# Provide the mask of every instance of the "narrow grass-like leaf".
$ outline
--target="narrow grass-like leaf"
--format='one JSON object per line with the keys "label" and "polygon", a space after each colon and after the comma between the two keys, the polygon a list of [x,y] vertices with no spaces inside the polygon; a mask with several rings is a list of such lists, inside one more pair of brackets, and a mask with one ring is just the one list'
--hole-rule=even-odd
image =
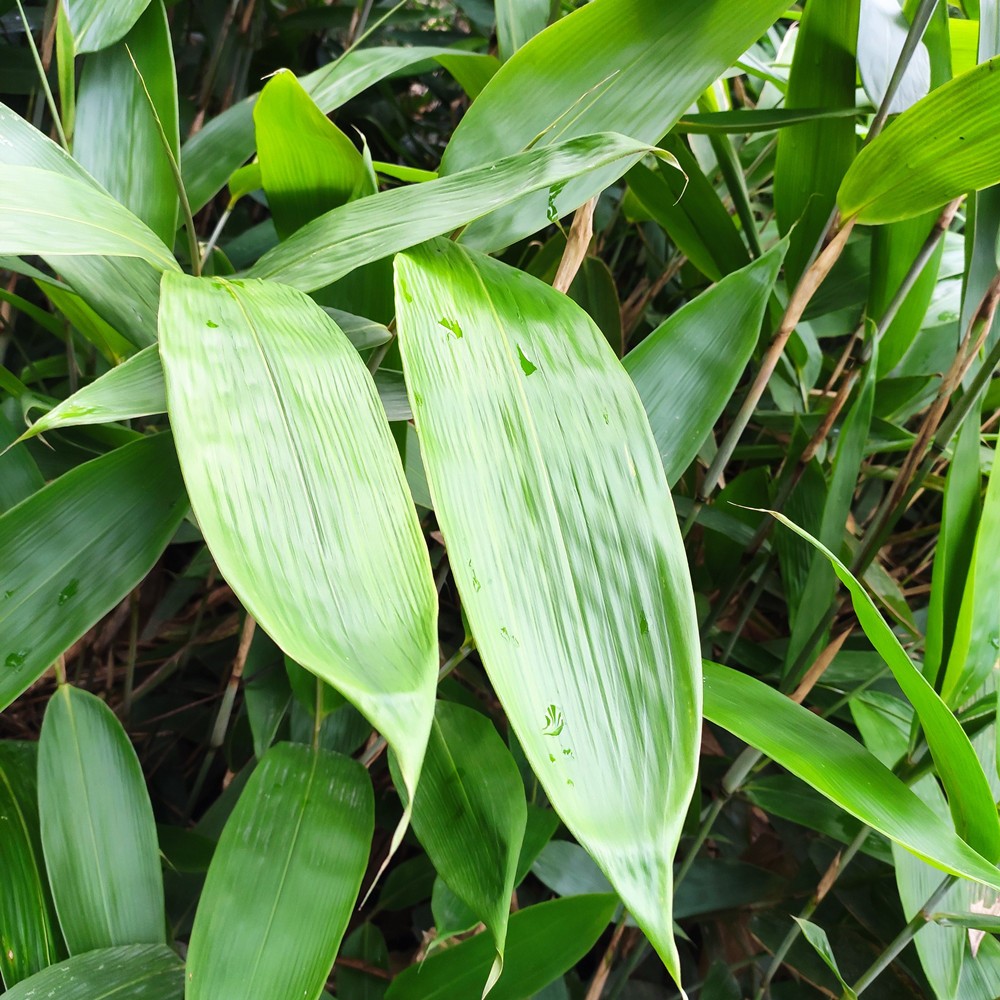
{"label": "narrow grass-like leaf", "polygon": [[543,189],[554,195],[569,178],[621,159],[628,165],[651,148],[613,132],[574,140],[508,157],[488,166],[417,185],[393,189],[339,208],[320,216],[278,247],[265,254],[249,273],[254,276],[274,279],[307,291],[317,290],[361,266],[460,227],[521,196],[524,192]]}
{"label": "narrow grass-like leaf", "polygon": [[1000,182],[1000,56],[985,62],[940,87],[899,116],[895,123],[860,153],[845,176],[837,197],[841,214],[865,224],[885,223],[910,218],[932,210],[967,192],[978,190]]}
{"label": "narrow grass-like leaf", "polygon": [[[490,995],[491,1000],[525,1000],[565,973],[589,951],[614,914],[619,901],[612,895],[584,895],[542,903],[521,910],[511,916],[508,934],[506,969]],[[490,939],[485,935],[478,935],[405,970],[395,978],[385,996],[385,1000],[480,1000],[482,985],[495,957]]]}
{"label": "narrow grass-like leaf", "polygon": [[728,402],[757,343],[767,303],[773,291],[787,244],[784,240],[759,259],[725,278],[678,310],[624,358],[623,364],[641,396],[669,484],[676,482],[691,463]]}
{"label": "narrow grass-like leaf", "polygon": [[[225,185],[232,174],[254,151],[254,132],[253,109],[259,93],[244,100],[214,117],[184,145],[182,152],[182,169],[185,186],[193,211],[198,211]],[[387,77],[432,60],[445,59],[454,67],[456,61],[473,62],[493,59],[488,56],[462,50],[428,46],[358,49],[300,79],[302,85],[324,115],[331,112],[353,97]]]}
{"label": "narrow grass-like leaf", "polygon": [[39,810],[45,862],[60,924],[70,955],[127,944],[165,944],[164,895],[155,822],[138,759],[126,733],[106,704],[88,692],[63,684],[48,702],[39,740],[38,779]]}
{"label": "narrow grass-like leaf", "polygon": [[253,109],[258,157],[262,182],[279,236],[285,238],[319,215],[347,203],[361,191],[367,176],[362,155],[349,138],[326,117],[290,71],[284,70],[274,75],[266,84]]}
{"label": "narrow grass-like leaf", "polygon": [[153,0],[122,41],[86,58],[79,88],[73,155],[114,198],[147,224],[167,246],[173,246],[178,210],[178,196],[172,172],[150,104],[151,98],[175,158],[179,155],[177,83],[169,27],[163,0]]}
{"label": "narrow grass-like leaf", "polygon": [[832,552],[780,513],[771,511],[772,515],[801,537],[808,541],[829,559],[837,576],[850,593],[855,613],[870,642],[885,661],[903,692],[914,708],[922,725],[929,749],[947,794],[956,829],[980,854],[994,861],[1000,858],[1000,822],[990,787],[978,758],[959,722],[913,663],[863,587]]}
{"label": "narrow grass-like leaf", "polygon": [[580,843],[593,855],[674,974],[680,975],[670,916],[673,855],[696,772],[700,687],[697,629],[686,561],[663,470],[638,396],[596,324],[571,301],[527,274],[442,239],[396,258],[396,292],[401,352],[429,484],[456,582],[484,664],[527,757],[557,812]]}
{"label": "narrow grass-like leaf", "polygon": [[22,440],[56,429],[73,425],[111,422],[166,412],[166,401],[162,370],[157,346],[151,345],[62,401],[34,422],[22,436]]}
{"label": "narrow grass-like leaf", "polygon": [[826,932],[822,927],[805,919],[794,917],[806,939],[824,962],[831,970],[842,987],[843,991],[841,1000],[857,1000],[857,995],[845,980],[841,973]]}
{"label": "narrow grass-like leaf", "polygon": [[[670,0],[596,0],[577,9],[525,44],[501,68],[470,107],[452,135],[441,163],[442,174],[453,174],[493,162],[527,148],[612,129],[642,141],[656,143],[698,96],[768,29],[786,5],[779,0]],[[547,215],[563,216],[620,177],[630,165],[621,162],[569,184],[551,196],[540,192],[471,227],[462,240],[482,249],[497,249],[544,226]]]}
{"label": "narrow grass-like leaf", "polygon": [[[825,228],[842,179],[854,158],[856,142],[854,122],[849,118],[828,118],[809,121],[779,132],[774,177],[774,207],[781,233],[789,235],[790,244],[786,264],[789,288],[798,280]],[[855,51],[858,34],[860,0],[814,0],[806,6],[798,29],[785,103],[790,110],[802,107],[844,107],[854,102],[856,72]]]}
{"label": "narrow grass-like leaf", "polygon": [[[61,256],[51,262],[65,280],[112,326],[136,345],[145,346],[155,340],[156,312],[162,265],[153,266],[139,257]],[[6,106],[0,104],[0,164],[30,166],[57,173],[91,186],[97,191],[99,201],[107,196],[94,179],[66,152]],[[18,266],[24,274],[24,264]]]}
{"label": "narrow grass-like leaf", "polygon": [[[83,181],[39,168],[4,164],[0,168],[0,212],[5,222],[0,234],[0,253],[51,256],[74,255],[101,255],[138,257],[163,270],[179,270],[177,263],[159,238],[143,223],[113,199]],[[44,199],[39,198],[39,191],[44,191]]]}
{"label": "narrow grass-like leaf", "polygon": [[861,744],[842,731],[758,680],[723,666],[704,661],[705,717],[758,749],[858,819],[941,870],[1000,889],[1000,871],[958,837],[948,822],[929,809],[913,792]]}
{"label": "narrow grass-like leaf", "polygon": [[516,870],[526,822],[526,807],[523,785],[515,762],[489,719],[470,708],[439,700],[413,812],[413,828],[444,881],[474,915],[473,923],[483,921],[495,943],[496,959],[482,992],[488,993],[503,969],[504,946]]}
{"label": "narrow grass-like leaf", "polygon": [[101,949],[78,955],[41,971],[4,994],[5,1000],[39,1000],[44,997],[57,997],[61,1000],[172,1000],[182,1000],[184,987],[183,965],[175,953],[164,945],[138,945]]}
{"label": "narrow grass-like leaf", "polygon": [[675,125],[673,131],[680,134],[708,134],[712,133],[751,134],[771,131],[810,121],[838,118],[855,118],[864,111],[853,106],[836,108],[777,108],[712,112],[684,115]]}
{"label": "narrow grass-like leaf", "polygon": [[112,3],[102,0],[61,0],[75,41],[75,49],[78,54],[98,51],[115,43],[125,36],[143,13],[150,0],[116,0]]}
{"label": "narrow grass-like leaf", "polygon": [[157,435],[136,441],[72,470],[0,517],[0,710],[28,688],[63,652],[121,600],[143,579],[168,543],[187,509],[170,435]]}
{"label": "narrow grass-like leaf", "polygon": [[267,752],[251,777],[225,827],[210,866],[192,930],[186,970],[186,1000],[257,1000],[261,998],[318,997],[328,976],[355,903],[368,858],[374,822],[373,794],[367,774],[360,764],[336,754],[295,744],[279,744]]}
{"label": "narrow grass-like leaf", "polygon": [[438,663],[436,628],[437,601],[426,548],[391,434],[370,376],[357,351],[318,305],[285,285],[168,275],[164,279],[160,319],[160,349],[166,377],[168,407],[191,504],[218,567],[251,614],[290,657],[337,688],[378,728],[395,751],[411,802],[432,721]]}
{"label": "narrow grass-like leaf", "polygon": [[0,895],[0,979],[7,989],[57,961],[59,947],[52,906],[41,849],[37,797],[37,744],[5,741],[0,743],[0,855],[4,862],[4,887]]}

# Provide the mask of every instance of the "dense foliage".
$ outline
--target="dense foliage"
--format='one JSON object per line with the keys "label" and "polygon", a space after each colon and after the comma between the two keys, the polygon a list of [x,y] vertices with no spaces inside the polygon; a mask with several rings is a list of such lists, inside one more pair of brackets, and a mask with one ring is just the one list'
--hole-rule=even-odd
{"label": "dense foliage", "polygon": [[869,996],[994,1000],[1000,993],[1000,829],[996,726],[1000,604],[1000,479],[994,475],[1000,363],[1000,3],[996,0],[805,0],[172,0],[0,0],[0,666],[0,992],[14,1000],[251,1000],[526,1000]]}

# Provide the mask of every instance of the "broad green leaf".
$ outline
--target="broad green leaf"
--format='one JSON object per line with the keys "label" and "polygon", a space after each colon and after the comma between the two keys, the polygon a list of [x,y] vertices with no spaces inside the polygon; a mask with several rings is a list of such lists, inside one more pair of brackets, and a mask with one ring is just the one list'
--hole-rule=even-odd
{"label": "broad green leaf", "polygon": [[729,213],[693,155],[682,140],[674,136],[666,136],[663,144],[677,159],[683,173],[661,164],[655,171],[639,163],[626,175],[629,187],[654,219],[662,226],[681,252],[703,273],[712,280],[718,281],[722,276],[745,266],[750,259],[747,249]]}
{"label": "broad green leaf", "polygon": [[545,190],[554,198],[560,187],[570,178],[619,159],[629,164],[651,148],[612,132],[578,139],[503,159],[488,166],[417,185],[389,190],[336,209],[312,221],[279,246],[265,254],[249,273],[253,276],[274,279],[309,292],[324,286],[361,266],[460,227],[517,198],[526,191]]}
{"label": "broad green leaf", "polygon": [[[588,952],[613,916],[619,901],[612,895],[585,895],[542,903],[521,910],[511,916],[508,933],[505,970],[490,995],[491,1000],[522,1000],[534,996],[548,984],[565,973]],[[480,1000],[482,986],[495,958],[491,939],[486,935],[478,935],[427,959],[419,965],[410,966],[394,979],[385,996],[387,1000]]]}
{"label": "broad green leaf", "polygon": [[223,831],[208,872],[192,930],[186,969],[186,1000],[255,1000],[266,997],[317,997],[324,986],[355,904],[368,859],[374,824],[373,795],[367,773],[359,763],[327,751],[287,742],[269,750],[253,773]]}
{"label": "broad green leaf", "polygon": [[354,346],[360,351],[366,350],[386,344],[392,339],[393,335],[386,326],[365,317],[356,315],[331,307],[323,306],[324,310],[343,331]]}
{"label": "broad green leaf", "polygon": [[23,981],[4,995],[5,1000],[39,1000],[44,997],[57,997],[61,1000],[173,1000],[182,1000],[184,993],[184,966],[174,951],[164,945],[134,945],[102,949],[74,956],[63,962],[51,966]]}
{"label": "broad green leaf", "polygon": [[97,51],[105,48],[124,38],[149,4],[149,0],[116,0],[112,3],[102,0],[62,0],[78,54]]}
{"label": "broad green leaf", "polygon": [[[214,117],[184,145],[182,152],[182,170],[185,186],[193,211],[198,211],[226,184],[232,174],[254,151],[253,105],[260,95],[253,95]],[[456,61],[477,62],[491,57],[461,50],[427,46],[392,47],[355,50],[301,79],[302,86],[324,114],[331,112],[353,97],[385,78],[444,56],[453,67]]]}
{"label": "broad green leaf", "polygon": [[[61,256],[50,261],[60,274],[87,302],[97,313],[134,344],[145,346],[155,340],[156,315],[161,265],[154,266],[138,257]],[[98,192],[98,201],[108,196],[77,162],[57,145],[8,108],[0,103],[0,164],[30,166],[57,173],[91,186]],[[25,273],[23,263],[16,268]]]}
{"label": "broad green leaf", "polygon": [[577,840],[592,854],[676,977],[679,973],[670,913],[673,856],[696,772],[700,686],[697,630],[687,565],[662,467],[638,395],[596,325],[569,299],[528,275],[442,239],[396,258],[396,286],[400,347],[425,466],[456,583],[486,669],[525,754],[551,802]]}
{"label": "broad green leaf", "polygon": [[[705,89],[766,31],[787,5],[779,0],[670,0],[594,0],[553,24],[522,47],[501,68],[471,106],[453,133],[441,163],[442,174],[454,174],[494,162],[526,148],[613,129],[643,142],[656,143]],[[620,177],[631,165],[623,161],[567,185],[552,196],[538,193],[471,227],[462,239],[480,248],[497,249],[544,226],[548,218],[563,216]]]}
{"label": "broad green leaf", "polygon": [[994,458],[965,585],[941,692],[942,698],[950,705],[958,706],[974,694],[996,667],[1000,651],[1000,561],[996,557],[995,547],[1000,536],[1000,475],[997,471],[998,464]]}
{"label": "broad green leaf", "polygon": [[87,57],[80,80],[73,145],[74,156],[113,197],[149,226],[168,247],[173,245],[177,223],[178,199],[173,173],[149,102],[151,98],[175,158],[179,155],[177,87],[170,33],[163,0],[153,0],[121,42]]}
{"label": "broad green leaf", "polygon": [[771,131],[810,121],[837,118],[856,118],[863,111],[853,106],[836,108],[759,108],[751,110],[722,111],[683,115],[673,128],[674,133],[707,134],[714,132],[740,134],[752,134]]}
{"label": "broad green leaf", "polygon": [[915,666],[863,587],[832,552],[778,512],[770,512],[782,523],[812,544],[829,559],[837,576],[850,593],[856,615],[869,640],[888,666],[907,699],[912,704],[922,725],[929,749],[947,795],[957,831],[981,854],[990,859],[1000,858],[1000,824],[994,799],[981,764],[961,725],[926,679]]}
{"label": "broad green leaf", "polygon": [[[50,280],[36,279],[36,284],[54,306],[87,341],[94,345],[106,360],[116,365],[136,352],[134,344],[120,334],[93,309],[82,297],[71,290]],[[152,342],[155,338],[155,323],[148,327],[132,332],[138,342]],[[106,258],[109,263],[116,261],[142,263],[144,267],[149,267],[145,262],[131,261],[126,258]],[[64,257],[61,261],[69,259]]]}
{"label": "broad green leaf", "polygon": [[507,60],[520,48],[533,37],[545,29],[548,24],[552,6],[551,0],[496,0],[496,28],[498,48],[502,59]]}
{"label": "broad green leaf", "polygon": [[857,994],[846,982],[841,973],[826,932],[822,927],[805,919],[793,917],[807,940],[827,966],[831,969],[843,989],[842,1000],[857,1000]]}
{"label": "broad green leaf", "polygon": [[641,397],[669,483],[674,484],[692,462],[733,393],[757,343],[767,304],[774,287],[787,245],[784,240],[759,259],[725,278],[676,311],[622,360]]}
{"label": "broad green leaf", "polygon": [[187,509],[170,435],[156,435],[133,442],[71,470],[0,517],[0,709],[5,708],[46,671],[53,661],[120,601],[143,579],[165,548]]}
{"label": "broad green leaf", "polygon": [[496,946],[496,960],[482,990],[484,997],[494,985],[503,968],[504,945],[516,870],[526,822],[526,806],[522,782],[516,764],[490,720],[474,709],[439,700],[413,809],[413,828],[445,883],[487,928]]}
{"label": "broad green leaf", "polygon": [[0,410],[0,515],[43,487],[44,481],[34,460],[26,448],[15,443],[18,439],[17,430]]}
{"label": "broad green leaf", "polygon": [[37,799],[37,744],[3,741],[0,745],[0,855],[4,862],[4,887],[0,897],[0,980],[8,988],[57,961],[59,946],[41,848]]}
{"label": "broad green leaf", "polygon": [[179,270],[177,263],[166,247],[148,227],[113,199],[86,182],[58,173],[33,167],[0,164],[0,216],[5,221],[0,234],[0,253],[61,257],[67,255],[100,255],[137,257],[162,270]]}
{"label": "broad green leaf", "polygon": [[45,862],[60,924],[70,955],[124,944],[165,944],[164,895],[155,822],[139,761],[124,729],[106,704],[89,692],[63,684],[51,698],[46,709],[39,744],[38,775],[39,811]]}
{"label": "broad green leaf", "polygon": [[162,370],[156,344],[146,348],[58,404],[34,422],[22,436],[22,440],[56,429],[69,426],[117,421],[166,412],[166,401]]}
{"label": "broad green leaf", "polygon": [[842,182],[837,199],[842,217],[853,217],[863,224],[886,223],[914,217],[932,210],[969,191],[975,191],[1000,182],[1000,57],[988,61],[936,89],[908,110],[859,154]]}
{"label": "broad green leaf", "polygon": [[858,819],[937,868],[1000,889],[1000,871],[960,839],[945,819],[928,808],[912,791],[862,745],[838,728],[761,682],[724,666],[704,661],[704,717],[758,749]]}
{"label": "broad green leaf", "polygon": [[334,686],[381,732],[397,755],[411,803],[432,721],[438,663],[436,623],[437,602],[427,551],[390,431],[371,379],[356,350],[322,309],[301,293],[280,284],[168,275],[164,280],[160,316],[160,350],[166,378],[168,407],[184,477],[197,520],[219,569],[249,612],[291,658]]}
{"label": "broad green leaf", "polygon": [[[781,234],[789,234],[789,248],[786,261],[787,279],[790,288],[797,282],[818,240],[822,237],[841,182],[856,153],[855,123],[849,117],[811,120],[779,132],[774,177],[774,208]],[[812,0],[806,5],[796,36],[785,104],[788,108],[815,107],[841,108],[854,101],[856,73],[855,48],[858,37],[860,0]],[[884,0],[894,6],[896,0]]]}
{"label": "broad green leaf", "polygon": [[319,215],[345,204],[362,193],[368,179],[363,157],[349,137],[326,117],[290,71],[281,70],[267,82],[253,108],[256,140],[261,179],[279,236],[285,238]]}

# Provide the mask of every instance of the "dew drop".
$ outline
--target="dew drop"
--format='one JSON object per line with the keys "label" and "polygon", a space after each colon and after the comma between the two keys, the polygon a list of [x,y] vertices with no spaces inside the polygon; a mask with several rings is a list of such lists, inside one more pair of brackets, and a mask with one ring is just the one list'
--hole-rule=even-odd
{"label": "dew drop", "polygon": [[59,606],[63,606],[76,595],[79,585],[79,580],[74,579],[59,593],[57,601]]}
{"label": "dew drop", "polygon": [[16,668],[21,666],[24,662],[29,652],[26,648],[15,652],[11,652],[6,658],[5,662],[5,666],[9,668]]}

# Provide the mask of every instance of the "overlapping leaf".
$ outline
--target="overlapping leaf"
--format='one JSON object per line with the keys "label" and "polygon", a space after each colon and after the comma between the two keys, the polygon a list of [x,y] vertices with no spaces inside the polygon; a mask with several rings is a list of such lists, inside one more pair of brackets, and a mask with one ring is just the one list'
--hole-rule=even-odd
{"label": "overlapping leaf", "polygon": [[700,687],[697,631],[686,561],[658,454],[637,394],[600,331],[574,303],[530,276],[441,239],[397,258],[396,289],[401,352],[432,496],[458,588],[485,666],[529,761],[564,823],[597,860],[674,975],[680,975],[670,919],[673,854],[696,772]]}

